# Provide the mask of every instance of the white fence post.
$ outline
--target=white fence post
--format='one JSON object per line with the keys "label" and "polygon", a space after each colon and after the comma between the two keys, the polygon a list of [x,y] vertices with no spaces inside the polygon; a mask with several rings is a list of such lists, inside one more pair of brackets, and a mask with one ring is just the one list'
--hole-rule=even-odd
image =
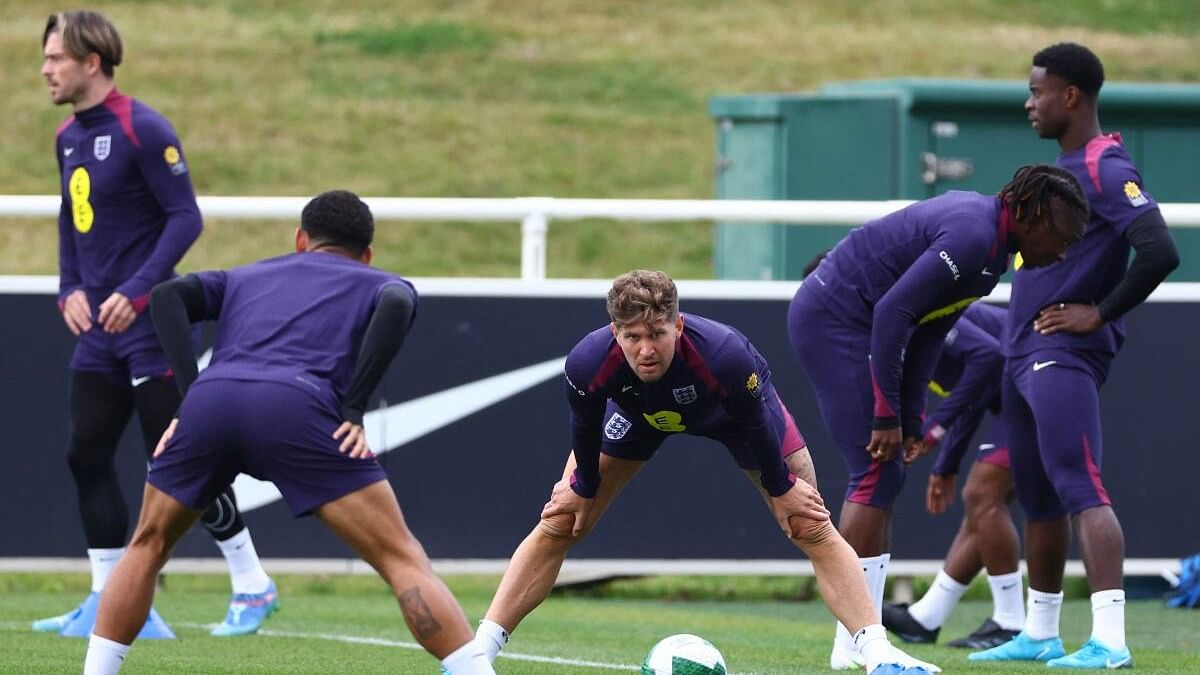
{"label": "white fence post", "polygon": [[526,280],[544,280],[546,276],[546,243],[549,219],[547,213],[553,199],[544,197],[521,198],[522,205],[527,205],[530,211],[522,220],[521,265],[521,279]]}

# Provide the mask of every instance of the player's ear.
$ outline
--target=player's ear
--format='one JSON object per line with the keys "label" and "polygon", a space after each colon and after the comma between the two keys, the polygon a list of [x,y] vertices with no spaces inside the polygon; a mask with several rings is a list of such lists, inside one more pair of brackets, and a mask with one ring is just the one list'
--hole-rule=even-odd
{"label": "player's ear", "polygon": [[682,333],[684,325],[684,317],[681,312],[677,314],[677,318],[675,322],[675,325],[677,332]]}
{"label": "player's ear", "polygon": [[100,55],[96,52],[90,52],[82,61],[85,72],[90,76],[94,75],[101,71],[101,60]]}
{"label": "player's ear", "polygon": [[1076,85],[1067,85],[1064,91],[1064,102],[1067,109],[1070,110],[1076,108],[1082,101],[1082,92]]}
{"label": "player's ear", "polygon": [[369,244],[363,251],[359,258],[360,261],[365,264],[370,265],[373,255],[373,249]]}
{"label": "player's ear", "polygon": [[615,322],[610,322],[610,329],[614,337],[614,338],[618,337],[618,328]]}
{"label": "player's ear", "polygon": [[297,228],[295,234],[295,249],[297,253],[302,253],[307,251],[309,243],[309,234],[300,228]]}

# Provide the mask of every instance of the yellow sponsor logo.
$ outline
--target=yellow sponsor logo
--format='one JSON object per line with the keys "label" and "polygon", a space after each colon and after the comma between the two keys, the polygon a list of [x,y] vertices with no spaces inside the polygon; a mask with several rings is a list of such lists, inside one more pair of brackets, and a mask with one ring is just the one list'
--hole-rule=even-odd
{"label": "yellow sponsor logo", "polygon": [[919,324],[923,324],[945,317],[950,316],[964,310],[968,306],[975,301],[980,299],[978,295],[974,297],[968,297],[932,311],[925,315],[919,320]]}
{"label": "yellow sponsor logo", "polygon": [[1022,255],[1018,252],[1014,257],[1013,262],[1013,270],[1020,270],[1023,266],[1023,259]]}
{"label": "yellow sponsor logo", "polygon": [[1123,187],[1125,195],[1133,206],[1141,206],[1147,204],[1148,200],[1143,194],[1139,186],[1133,181],[1126,181]]}
{"label": "yellow sponsor logo", "polygon": [[164,158],[167,163],[172,165],[178,163],[180,160],[180,154],[177,148],[172,145],[168,145],[164,151]]}
{"label": "yellow sponsor logo", "polygon": [[70,198],[73,223],[77,231],[82,234],[87,234],[92,228],[94,221],[94,212],[89,200],[91,188],[89,172],[81,165],[73,171],[68,184],[68,191]]}
{"label": "yellow sponsor logo", "polygon": [[644,417],[649,424],[660,431],[671,433],[676,433],[685,431],[686,427],[682,423],[682,415],[674,411],[665,410],[653,413],[643,413]]}

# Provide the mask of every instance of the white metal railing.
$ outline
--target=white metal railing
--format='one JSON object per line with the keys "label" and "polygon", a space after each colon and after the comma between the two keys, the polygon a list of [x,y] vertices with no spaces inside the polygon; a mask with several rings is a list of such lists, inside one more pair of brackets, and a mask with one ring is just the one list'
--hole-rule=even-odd
{"label": "white metal railing", "polygon": [[[518,221],[522,222],[521,279],[544,280],[546,267],[546,236],[550,220],[575,220],[593,218],[646,221],[710,220],[732,222],[764,222],[816,225],[857,225],[913,203],[909,200],[867,201],[703,200],[621,199],[576,199],[541,197],[514,198],[364,198],[377,220],[439,220]],[[213,196],[197,198],[200,208],[206,219],[239,218],[297,220],[309,197],[241,197]],[[0,195],[0,217],[57,217],[62,199],[57,195]],[[1160,203],[1165,220],[1173,227],[1200,228],[1200,203]]]}

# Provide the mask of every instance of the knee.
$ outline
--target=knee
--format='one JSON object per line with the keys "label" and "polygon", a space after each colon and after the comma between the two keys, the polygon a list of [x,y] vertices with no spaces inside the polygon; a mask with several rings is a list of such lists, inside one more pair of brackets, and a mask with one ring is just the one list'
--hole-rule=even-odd
{"label": "knee", "polygon": [[431,562],[419,542],[410,536],[407,540],[395,543],[380,551],[376,557],[373,565],[387,583],[394,587],[398,585],[407,585],[403,581],[418,576],[432,575],[433,571]]}
{"label": "knee", "polygon": [[103,450],[94,440],[75,434],[72,438],[67,457],[67,463],[73,475],[78,479],[85,479],[100,475],[112,469],[111,455]]}
{"label": "knee", "polygon": [[792,529],[792,535],[795,542],[804,549],[822,545],[831,540],[838,534],[831,520],[816,520],[794,516],[789,522]]}
{"label": "knee", "polygon": [[574,521],[574,516],[567,514],[560,514],[541,518],[536,529],[537,532],[552,543],[565,548],[569,548],[584,538],[591,527],[586,527],[577,535],[573,533]]}
{"label": "knee", "polygon": [[171,543],[164,528],[154,523],[142,522],[138,527],[130,541],[128,547],[129,551],[149,556],[153,559],[165,562],[170,553]]}

